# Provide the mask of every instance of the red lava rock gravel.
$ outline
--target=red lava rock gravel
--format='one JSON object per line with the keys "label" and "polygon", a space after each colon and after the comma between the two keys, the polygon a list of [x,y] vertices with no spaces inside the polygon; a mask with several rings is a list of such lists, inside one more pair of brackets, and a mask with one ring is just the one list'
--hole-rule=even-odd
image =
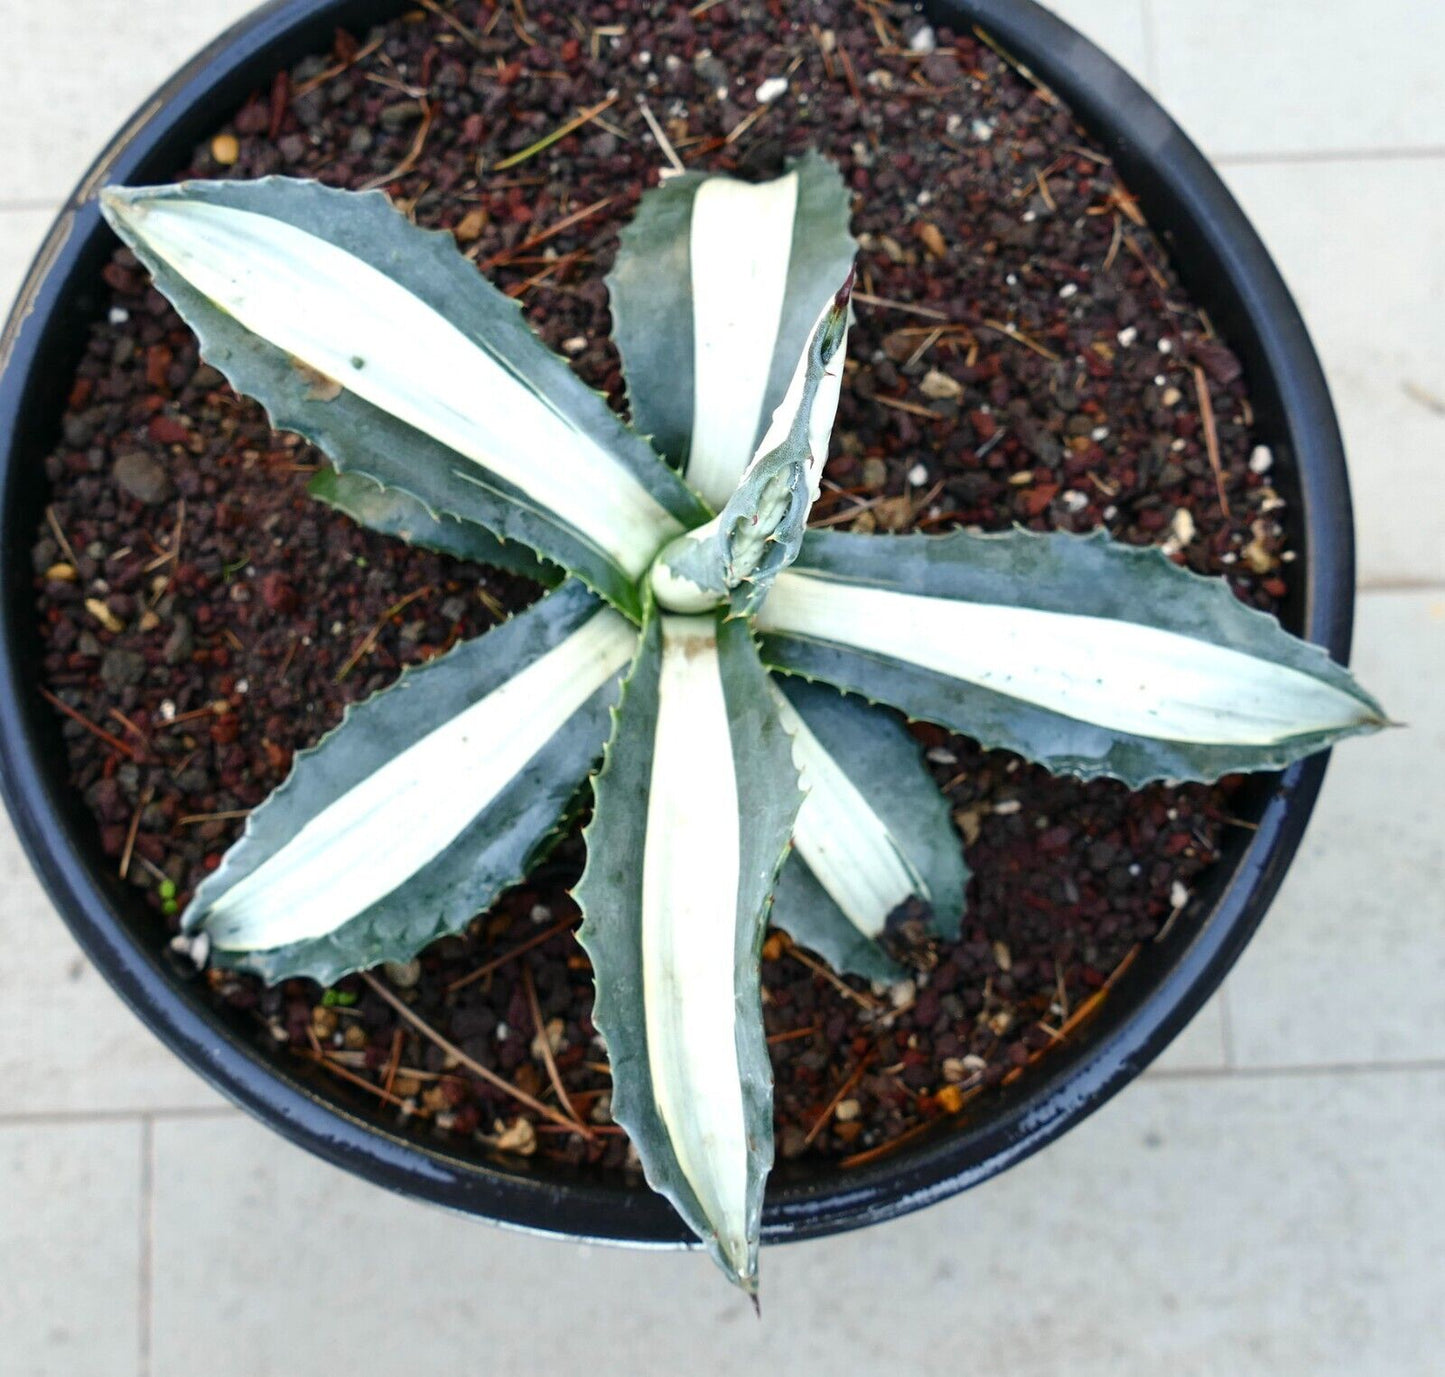
{"label": "red lava rock gravel", "polygon": [[[1120,540],[1162,543],[1196,571],[1227,574],[1246,602],[1273,608],[1288,568],[1266,453],[1254,454],[1241,367],[1187,296],[1124,185],[1066,112],[974,36],[934,32],[902,5],[723,0],[695,14],[676,4],[466,3],[421,8],[370,34],[346,35],[255,93],[180,174],[203,177],[302,174],[345,187],[381,186],[422,225],[447,228],[585,378],[624,405],[603,283],[623,223],[665,162],[637,104],[642,96],[688,166],[765,178],[809,146],[833,156],[856,194],[854,228],[862,242],[857,325],[818,524],[880,530],[1109,528]],[[231,393],[129,255],[119,250],[103,272],[109,295],[72,385],[60,444],[46,462],[53,503],[33,549],[47,691],[74,713],[62,722],[74,780],[114,861],[157,909],[154,942],[291,762],[359,698],[536,597],[533,585],[371,535],[305,497],[305,482],[321,457]],[[1231,788],[1082,785],[932,728],[916,729],[952,805],[974,874],[961,941],[933,952],[910,984],[882,994],[832,977],[774,933],[763,968],[780,1156],[857,1159],[1017,1076],[1094,1006],[1111,973],[1160,928],[1216,852]],[[312,1059],[332,1090],[450,1141],[623,1167],[627,1140],[609,1121],[607,1061],[590,1022],[590,969],[569,931],[582,850],[575,833],[528,883],[386,982],[465,1057],[553,1104],[528,981],[560,1076],[590,1140],[519,1107],[399,1017],[367,983],[349,979],[326,1005],[306,981],[267,990],[249,978],[209,972],[210,988],[279,1059]],[[616,92],[616,100],[542,151],[521,155]],[[787,85],[768,105],[755,94],[771,78]]]}

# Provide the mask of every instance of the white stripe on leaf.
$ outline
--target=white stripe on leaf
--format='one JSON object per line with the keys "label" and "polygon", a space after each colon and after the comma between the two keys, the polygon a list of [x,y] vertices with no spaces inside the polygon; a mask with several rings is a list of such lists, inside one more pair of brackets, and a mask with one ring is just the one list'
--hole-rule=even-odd
{"label": "white stripe on leaf", "polygon": [[839,645],[941,674],[1098,726],[1147,738],[1210,745],[1271,746],[1297,737],[1346,730],[1374,719],[1360,699],[1300,670],[1186,635],[1126,621],[920,595],[848,583],[795,569],[780,574],[757,620],[760,630],[826,644]]}
{"label": "white stripe on leaf", "polygon": [[882,934],[889,914],[914,895],[930,903],[933,897],[924,878],[913,868],[893,840],[891,830],[781,692],[771,681],[769,688],[782,723],[792,737],[794,758],[806,796],[794,827],[794,847],[828,895],[858,931],[873,939]]}
{"label": "white stripe on leaf", "polygon": [[798,195],[798,173],[791,172],[773,181],[755,185],[724,177],[709,178],[698,187],[693,204],[690,245],[694,322],[694,417],[687,481],[717,510],[727,502],[754,451],[754,443],[768,385],[774,345],[783,311]]}
{"label": "white stripe on leaf", "polygon": [[329,934],[398,888],[441,854],[490,803],[510,787],[530,760],[605,682],[627,663],[636,645],[636,629],[617,612],[603,608],[563,641],[453,719],[440,726],[346,792],[306,823],[290,842],[226,892],[206,912],[205,925],[217,947],[237,951],[266,950]]}
{"label": "white stripe on leaf", "polygon": [[486,469],[558,516],[633,576],[641,574],[657,548],[682,527],[608,450],[583,433],[496,358],[405,287],[338,246],[277,218],[174,195],[141,199],[136,193],[107,192],[106,211],[195,289],[251,332],[373,405],[447,446],[477,468],[461,475],[483,483]]}
{"label": "white stripe on leaf", "polygon": [[736,1039],[735,941],[740,875],[740,800],[713,620],[664,616],[658,699],[643,866],[642,941],[646,1027],[654,1097],[680,1167],[716,1233],[721,1250],[739,1277],[748,1275],[747,1200],[749,1154]]}

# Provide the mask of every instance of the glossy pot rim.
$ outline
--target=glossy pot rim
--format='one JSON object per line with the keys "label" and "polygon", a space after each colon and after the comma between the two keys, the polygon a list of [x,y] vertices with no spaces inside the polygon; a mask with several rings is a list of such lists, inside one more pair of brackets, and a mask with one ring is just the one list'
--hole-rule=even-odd
{"label": "glossy pot rim", "polygon": [[[65,775],[55,716],[35,690],[39,658],[28,551],[44,488],[37,462],[56,432],[63,397],[52,380],[96,309],[94,280],[109,248],[92,196],[104,182],[164,179],[223,114],[281,65],[325,46],[335,25],[359,28],[406,5],[397,0],[274,0],[220,36],[143,104],[72,194],[24,284],[0,344],[0,788],[32,865],[85,952],[135,1013],[179,1056],[236,1104],[302,1147],[381,1186],[511,1226],[562,1236],[657,1246],[686,1244],[690,1237],[667,1203],[647,1190],[593,1177],[568,1178],[514,1161],[482,1162],[408,1136],[270,1060],[211,1009],[165,960],[160,937],[103,862]],[[1062,97],[1113,158],[1191,287],[1244,360],[1261,423],[1294,490],[1286,492],[1299,561],[1285,618],[1295,631],[1348,659],[1354,596],[1353,526],[1342,442],[1321,368],[1290,295],[1257,235],[1212,167],[1157,103],[1112,60],[1033,0],[935,0],[929,13],[961,32],[978,23]],[[1216,988],[1265,914],[1298,845],[1325,771],[1325,755],[1254,782],[1246,803],[1258,829],[1236,838],[1202,883],[1215,891],[1207,913],[1140,956],[1091,1022],[973,1118],[941,1126],[866,1167],[800,1177],[781,1167],[770,1186],[763,1231],[768,1242],[818,1236],[901,1215],[973,1186],[1033,1153],[1105,1103],[1161,1052]]]}

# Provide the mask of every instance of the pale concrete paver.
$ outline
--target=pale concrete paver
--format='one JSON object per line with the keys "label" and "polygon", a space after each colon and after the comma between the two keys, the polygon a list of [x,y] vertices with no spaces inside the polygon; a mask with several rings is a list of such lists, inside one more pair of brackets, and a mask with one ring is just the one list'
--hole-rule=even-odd
{"label": "pale concrete paver", "polygon": [[1147,85],[1152,82],[1152,55],[1149,48],[1144,0],[1044,0],[1045,7],[1053,11],[1118,61],[1137,79]]}
{"label": "pale concrete paver", "polygon": [[143,1127],[136,1121],[0,1125],[0,1371],[8,1377],[137,1377],[140,1345]]}
{"label": "pale concrete paver", "polygon": [[265,1377],[363,1360],[366,1373],[449,1368],[468,1353],[489,1372],[534,1372],[581,1365],[598,1374],[772,1372],[782,1360],[799,1377],[854,1371],[950,1375],[962,1369],[1020,1377],[1154,1377],[1424,1377],[1435,1372],[1445,1321],[1435,1296],[1445,1259],[1445,1195],[1425,1188],[1445,1148],[1445,1073],[1390,1072],[1347,1075],[1142,1081],[1044,1155],[967,1195],[904,1220],[834,1239],[766,1251],[762,1324],[701,1258],[608,1250],[529,1238],[402,1202],[316,1162],[244,1121],[173,1121],[156,1125],[154,1377]]}
{"label": "pale concrete paver", "polygon": [[198,1077],[191,1072],[126,1008],[84,956],[53,909],[23,855],[8,817],[0,811],[0,1040],[0,1116],[130,1110],[215,1107],[223,1101]]}
{"label": "pale concrete paver", "polygon": [[0,210],[0,322],[8,315],[11,303],[53,219],[53,212],[47,209],[32,208],[17,210]]}
{"label": "pale concrete paver", "polygon": [[251,0],[152,0],[118,7],[112,0],[67,0],[62,4],[38,4],[25,0],[9,0],[0,7],[0,53],[14,56],[0,85],[0,147],[4,152],[5,185],[0,191],[0,204],[20,202],[29,205],[58,203],[68,194],[102,146],[165,78],[233,21],[255,8]]}
{"label": "pale concrete paver", "polygon": [[1360,599],[1354,667],[1362,680],[1407,728],[1337,747],[1311,827],[1277,902],[1228,981],[1232,1037],[1236,1062],[1242,1067],[1445,1059],[1445,887],[1445,690],[1445,589],[1366,595]]}
{"label": "pale concrete paver", "polygon": [[[509,1235],[389,1197],[317,1163],[230,1111],[141,1028],[83,961],[0,828],[0,1371],[22,1377],[289,1373],[341,1366],[362,1376],[468,1363],[491,1372],[585,1363],[595,1373],[767,1371],[786,1350],[790,1371],[955,1372],[961,1364],[1015,1377],[1171,1372],[1186,1377],[1406,1377],[1435,1371],[1445,1329],[1435,1295],[1445,1264],[1442,1194],[1429,1189],[1445,1147],[1445,1072],[1433,1069],[1267,1072],[1262,1067],[1445,1058],[1437,1000],[1445,953],[1440,931],[1440,632],[1445,591],[1364,599],[1357,667],[1411,731],[1340,749],[1300,863],[1243,964],[1146,1078],[1048,1153],[968,1196],[878,1230],[767,1254],[762,1327],[698,1259],[616,1252]],[[1397,153],[1445,150],[1445,7],[1432,0],[1379,0],[1367,17],[1341,0],[1056,0],[1053,7],[1152,84],[1193,135],[1218,155],[1297,291],[1329,369],[1351,447],[1364,575],[1369,584],[1442,582],[1445,506],[1438,494],[1445,359],[1439,318],[1444,160]],[[0,87],[0,306],[7,303],[56,205],[123,118],[183,59],[251,5],[250,0],[135,0],[120,22],[111,0],[0,0],[0,52],[25,54]],[[156,1133],[155,1253],[143,1251],[149,1182],[140,1109],[166,1110]],[[1321,155],[1325,161],[1252,164],[1279,153]],[[1224,1070],[1226,1022],[1240,1072]],[[1349,148],[1381,156],[1341,162]]]}
{"label": "pale concrete paver", "polygon": [[1367,7],[1331,0],[1148,0],[1158,71],[1157,90],[1165,104],[1210,154],[1257,156],[1351,150],[1382,150],[1445,147],[1445,76],[1438,58],[1445,49],[1445,7],[1436,0],[1375,0]]}
{"label": "pale concrete paver", "polygon": [[1445,583],[1445,311],[1445,252],[1445,159],[1421,159],[1228,167],[1224,174],[1270,248],[1297,297],[1327,371],[1346,438],[1356,513],[1360,579],[1363,585]]}

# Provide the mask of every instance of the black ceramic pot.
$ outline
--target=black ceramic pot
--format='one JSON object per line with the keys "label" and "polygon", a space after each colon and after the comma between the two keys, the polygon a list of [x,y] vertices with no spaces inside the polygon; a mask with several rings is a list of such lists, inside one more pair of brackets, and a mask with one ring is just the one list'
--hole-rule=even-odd
{"label": "black ceramic pot", "polygon": [[[104,976],[161,1039],[228,1097],[291,1140],[377,1184],[513,1226],[584,1238],[654,1244],[685,1242],[686,1231],[661,1197],[618,1180],[501,1159],[483,1164],[384,1124],[334,1082],[306,1078],[305,1068],[266,1059],[246,1031],[210,1007],[165,962],[155,917],[103,859],[95,827],[69,783],[57,718],[37,692],[40,652],[28,551],[47,496],[42,459],[56,441],[68,384],[103,296],[99,272],[114,246],[92,199],[100,184],[167,181],[231,110],[282,66],[327,47],[338,24],[357,31],[407,8],[406,0],[275,0],[214,42],[145,104],[77,188],[44,245],[0,341],[0,783],[21,839],[61,915]],[[1244,362],[1262,439],[1272,447],[1298,560],[1284,622],[1343,661],[1349,651],[1354,578],[1351,510],[1341,440],[1319,363],[1294,304],[1259,239],[1210,165],[1149,95],[1103,53],[1030,0],[936,0],[932,16],[962,31],[978,23],[1063,97],[1112,157],[1171,251],[1181,275]],[[872,1165],[846,1172],[780,1165],[770,1185],[763,1229],[768,1242],[816,1236],[890,1218],[966,1189],[1038,1150],[1108,1100],[1166,1046],[1214,990],[1259,924],[1297,847],[1324,774],[1325,757],[1315,757],[1281,774],[1256,777],[1236,805],[1258,830],[1231,829],[1223,856],[1198,886],[1201,912],[1140,954],[1096,1016],[1065,1047],[957,1124],[944,1124]]]}

